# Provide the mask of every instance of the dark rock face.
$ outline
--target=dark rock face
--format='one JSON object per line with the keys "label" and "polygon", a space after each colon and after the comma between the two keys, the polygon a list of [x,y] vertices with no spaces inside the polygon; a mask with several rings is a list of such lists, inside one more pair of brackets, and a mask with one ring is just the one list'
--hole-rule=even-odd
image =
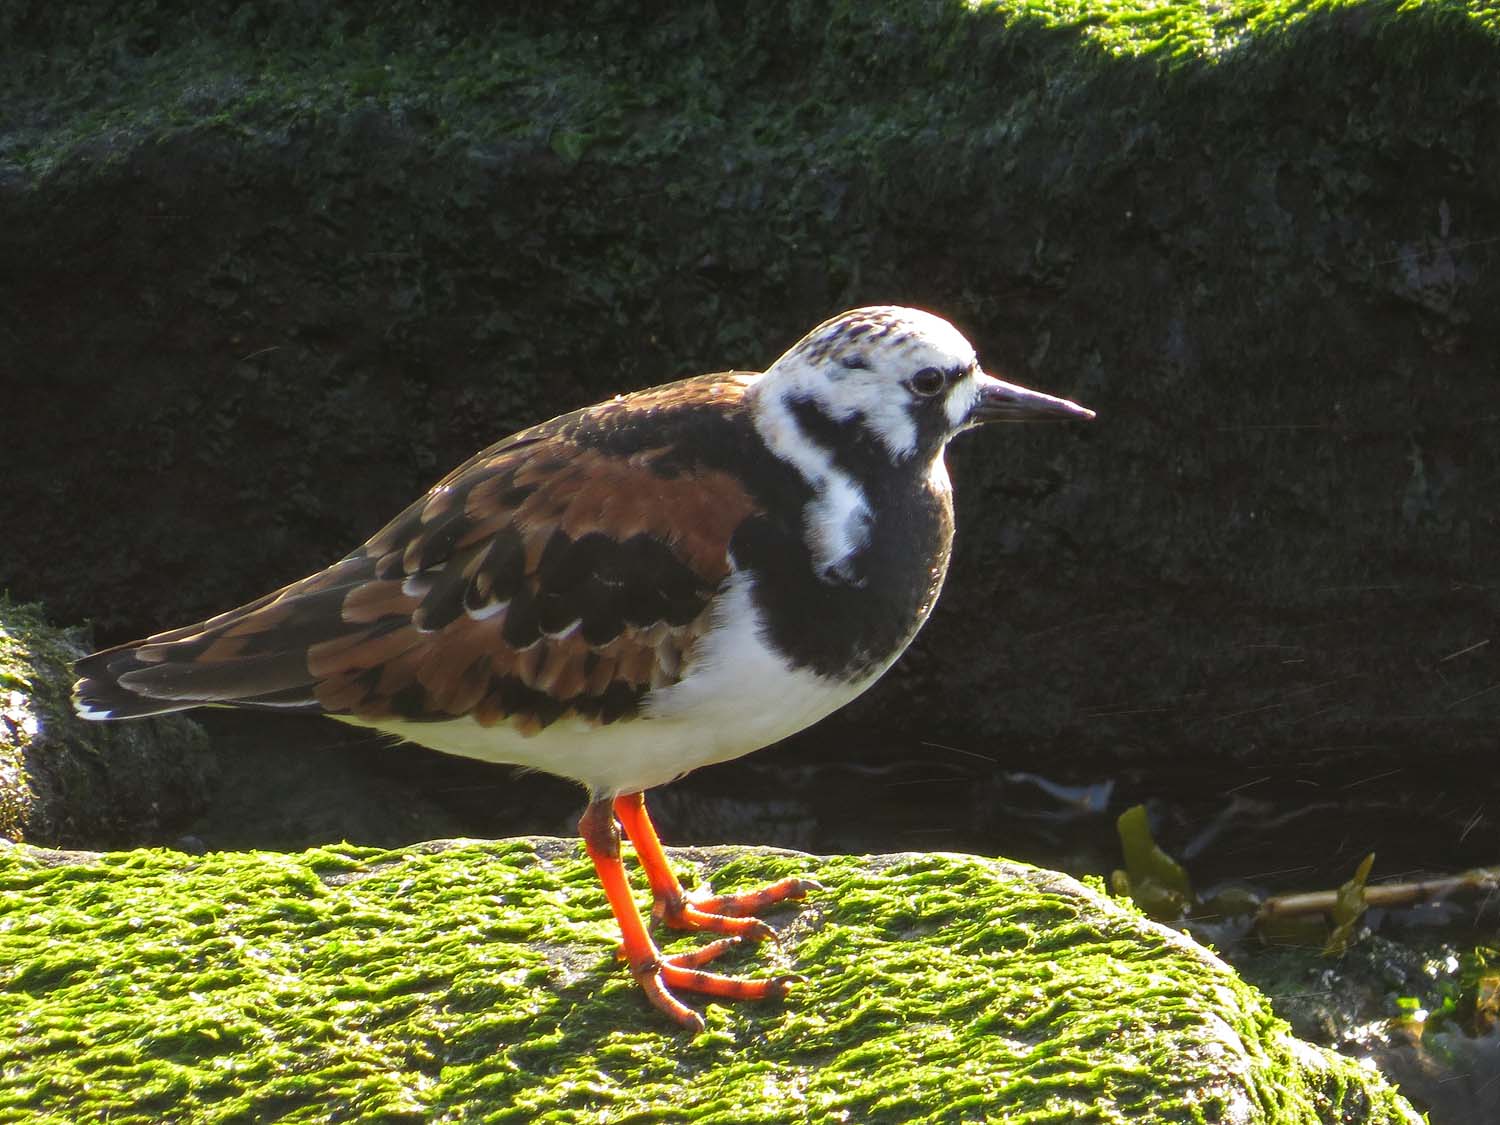
{"label": "dark rock face", "polygon": [[808,27],[794,6],[723,18],[669,11],[643,22],[610,5],[486,26],[461,11],[395,3],[282,24],[250,13],[214,40],[151,14],[87,37],[62,14],[8,26],[15,60],[0,148],[0,345],[4,352],[0,585],[114,641],[213,613],[334,560],[466,454],[524,424],[613,393],[704,369],[763,366],[810,325],[844,307],[881,300],[927,305],[956,319],[994,370],[1097,408],[1092,427],[987,431],[953,451],[960,529],[950,585],[928,629],[888,681],[851,710],[856,722],[1028,753],[1203,754],[1328,765],[1348,756],[1490,754],[1500,697],[1494,626],[1500,277],[1500,37],[1454,4],[1398,13],[1381,4],[1229,28],[1214,50],[1175,31],[1136,54],[1097,46],[1110,24],[1060,26],[921,3]]}
{"label": "dark rock face", "polygon": [[94,724],[75,717],[67,699],[72,678],[68,665],[84,653],[78,635],[51,627],[33,607],[21,607],[0,597],[0,840],[67,846],[129,846],[159,837],[206,805],[214,771],[203,730],[180,715],[124,724]]}

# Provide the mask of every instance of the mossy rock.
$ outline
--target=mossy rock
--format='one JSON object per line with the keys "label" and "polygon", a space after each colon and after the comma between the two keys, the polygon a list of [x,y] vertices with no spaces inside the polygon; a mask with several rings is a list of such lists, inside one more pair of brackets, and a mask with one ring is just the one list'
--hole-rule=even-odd
{"label": "mossy rock", "polygon": [[1416,1122],[1406,1103],[1366,1067],[1295,1040],[1260,995],[1203,948],[1063,876],[1002,861],[955,855],[827,857],[728,848],[676,853],[679,867],[725,890],[803,873],[825,884],[804,907],[777,914],[784,940],[738,958],[739,972],[800,972],[805,978],[782,1004],[707,1006],[708,1031],[690,1039],[653,1012],[613,956],[618,932],[577,843],[538,837],[491,843],[451,841],[393,851],[339,847],[294,854],[56,853],[15,846],[0,853],[0,1064],[0,1117],[44,1124],[253,1121],[698,1122],[1245,1122]]}
{"label": "mossy rock", "polygon": [[163,828],[190,815],[206,801],[211,768],[204,733],[196,724],[180,716],[117,724],[90,723],[75,717],[71,706],[72,662],[88,651],[79,634],[51,626],[37,608],[16,605],[0,597],[0,837],[40,844],[93,847],[131,843],[161,835]]}

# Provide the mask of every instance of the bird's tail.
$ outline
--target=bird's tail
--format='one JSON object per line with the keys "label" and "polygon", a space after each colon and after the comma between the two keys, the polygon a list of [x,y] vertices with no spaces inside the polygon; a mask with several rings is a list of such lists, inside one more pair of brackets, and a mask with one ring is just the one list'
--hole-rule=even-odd
{"label": "bird's tail", "polygon": [[83,719],[104,720],[138,718],[209,705],[315,712],[321,710],[313,693],[313,681],[296,629],[286,630],[285,619],[295,607],[306,614],[311,602],[314,619],[336,613],[343,590],[298,590],[292,586],[214,618],[91,654],[75,662],[74,709]]}
{"label": "bird's tail", "polygon": [[104,720],[137,718],[183,710],[198,705],[194,702],[158,698],[126,686],[122,681],[128,676],[150,666],[136,654],[151,641],[139,641],[91,654],[74,664],[78,678],[73,686],[72,699],[74,710],[80,717],[91,720]]}

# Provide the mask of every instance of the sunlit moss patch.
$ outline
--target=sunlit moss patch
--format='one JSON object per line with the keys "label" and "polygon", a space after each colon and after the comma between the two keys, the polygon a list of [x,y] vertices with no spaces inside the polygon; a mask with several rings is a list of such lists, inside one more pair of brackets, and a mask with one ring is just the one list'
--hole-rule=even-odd
{"label": "sunlit moss patch", "polygon": [[806,978],[782,1005],[706,1006],[709,1030],[694,1040],[663,1024],[614,960],[615,928],[588,864],[568,840],[439,843],[390,852],[344,846],[299,854],[53,853],[18,847],[0,854],[0,1114],[41,1122],[320,1120],[559,1122],[985,1121],[1407,1121],[1401,1101],[1361,1066],[1294,1041],[1260,996],[1199,947],[1064,877],[1000,861],[949,855],[820,858],[719,848],[684,854],[684,867],[724,889],[756,884],[797,871],[826,885],[806,906],[777,916],[785,940],[737,958],[735,972],[798,972]]}

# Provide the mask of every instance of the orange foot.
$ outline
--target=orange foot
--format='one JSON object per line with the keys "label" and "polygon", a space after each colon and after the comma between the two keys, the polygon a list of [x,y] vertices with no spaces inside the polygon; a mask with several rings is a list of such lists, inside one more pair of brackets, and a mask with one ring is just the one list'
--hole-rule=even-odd
{"label": "orange foot", "polygon": [[665,873],[672,880],[673,888],[658,888],[653,880],[653,917],[669,928],[684,930],[704,930],[732,935],[752,942],[776,937],[776,930],[754,915],[783,901],[804,899],[810,890],[822,888],[814,880],[789,877],[755,891],[719,895],[684,893],[670,870]]}
{"label": "orange foot", "polygon": [[655,953],[639,963],[631,958],[631,972],[652,1004],[686,1029],[696,1032],[704,1030],[705,1024],[701,1015],[687,1006],[674,994],[674,990],[695,992],[724,999],[752,1001],[783,998],[796,978],[790,975],[755,980],[703,971],[701,967],[741,943],[738,937],[727,937],[716,940],[697,950],[665,956]]}
{"label": "orange foot", "polygon": [[[775,930],[752,914],[782,901],[802,898],[818,885],[811,880],[787,878],[759,891],[724,895],[688,896],[671,870],[639,793],[592,802],[580,822],[580,831],[622,932],[621,954],[652,1004],[689,1030],[703,1031],[704,1020],[674,995],[674,990],[697,992],[726,999],[755,1000],[785,997],[793,976],[751,980],[703,971],[702,967],[744,941],[759,941],[775,937]],[[616,815],[633,843],[653,891],[653,915],[670,928],[711,931],[729,935],[689,953],[662,955],[648,934],[631,896],[621,863]]]}

